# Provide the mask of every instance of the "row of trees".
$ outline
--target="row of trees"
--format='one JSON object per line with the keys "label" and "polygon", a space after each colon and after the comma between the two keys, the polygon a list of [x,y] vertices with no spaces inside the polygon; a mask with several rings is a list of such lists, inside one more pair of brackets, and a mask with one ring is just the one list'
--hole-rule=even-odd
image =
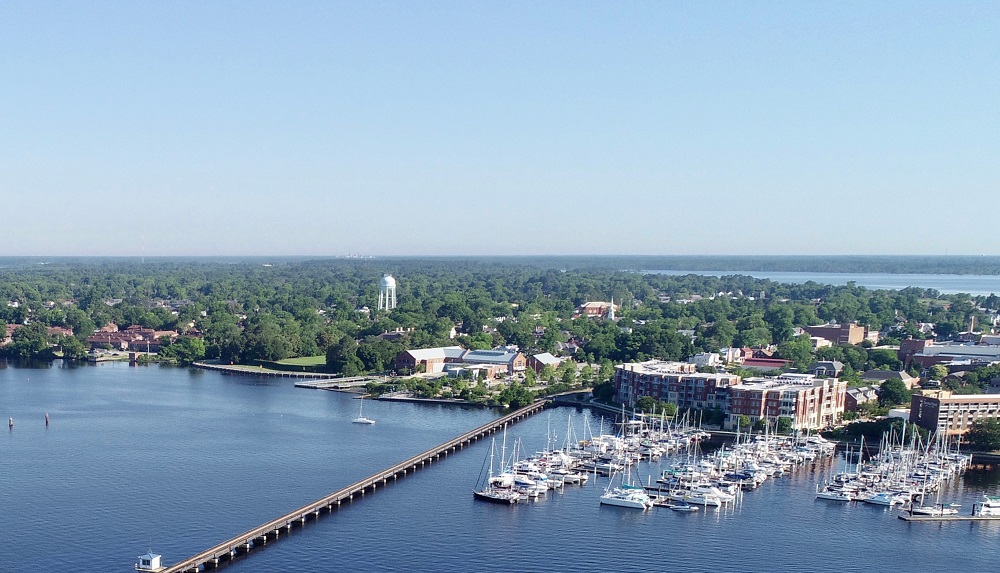
{"label": "row of trees", "polygon": [[[477,349],[512,343],[527,352],[554,351],[559,343],[572,339],[583,343],[579,360],[591,363],[637,361],[651,358],[682,359],[697,351],[714,351],[723,346],[778,344],[780,354],[802,369],[814,358],[840,359],[857,372],[869,367],[897,368],[897,361],[883,351],[841,347],[812,353],[805,340],[793,338],[794,328],[827,320],[858,321],[876,328],[899,323],[903,329],[923,321],[964,326],[972,315],[982,318],[979,307],[996,303],[990,297],[944,296],[919,289],[872,291],[857,286],[785,285],[744,276],[723,277],[650,275],[590,268],[555,270],[544,260],[403,260],[369,261],[339,260],[279,262],[267,267],[251,262],[236,263],[159,261],[145,264],[118,262],[60,262],[42,267],[14,266],[0,270],[0,302],[0,320],[14,324],[34,323],[73,328],[77,340],[83,342],[95,328],[111,322],[184,332],[193,327],[202,333],[205,357],[235,363],[327,354],[341,372],[385,370],[398,350],[454,343]],[[570,320],[577,306],[586,301],[612,299],[621,302],[620,321]],[[377,279],[387,270],[399,277],[399,307],[389,313],[370,310],[377,298]],[[376,336],[395,328],[412,329],[406,337],[387,346]],[[176,351],[188,358],[202,353],[185,341]],[[45,355],[46,351],[21,343],[12,352]],[[460,337],[452,341],[448,334],[457,325]]]}

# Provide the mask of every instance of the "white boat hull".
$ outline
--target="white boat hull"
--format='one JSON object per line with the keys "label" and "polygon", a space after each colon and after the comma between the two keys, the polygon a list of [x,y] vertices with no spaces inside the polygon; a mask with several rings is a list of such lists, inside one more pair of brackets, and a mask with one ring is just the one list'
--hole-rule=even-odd
{"label": "white boat hull", "polygon": [[648,501],[644,502],[640,500],[625,498],[619,498],[611,496],[602,496],[600,503],[602,505],[607,505],[645,510],[649,508],[652,503]]}

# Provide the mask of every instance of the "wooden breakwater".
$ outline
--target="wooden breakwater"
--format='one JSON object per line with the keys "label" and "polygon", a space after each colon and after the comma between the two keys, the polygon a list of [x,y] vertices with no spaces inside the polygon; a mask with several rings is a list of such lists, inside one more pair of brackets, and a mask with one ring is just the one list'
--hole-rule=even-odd
{"label": "wooden breakwater", "polygon": [[160,573],[197,572],[207,568],[217,568],[239,555],[249,553],[254,549],[279,538],[282,532],[287,533],[295,526],[304,526],[310,519],[315,520],[324,512],[331,513],[345,501],[349,501],[368,492],[374,492],[377,488],[417,470],[502,429],[506,426],[533,415],[546,407],[548,401],[537,401],[529,405],[481,426],[381,471],[366,477],[324,497],[216,545],[195,555],[162,569]]}

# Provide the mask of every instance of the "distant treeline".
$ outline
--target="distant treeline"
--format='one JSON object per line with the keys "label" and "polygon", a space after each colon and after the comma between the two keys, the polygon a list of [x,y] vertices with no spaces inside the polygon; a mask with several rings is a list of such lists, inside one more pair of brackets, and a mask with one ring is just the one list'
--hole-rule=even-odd
{"label": "distant treeline", "polygon": [[[874,330],[892,330],[892,337],[921,336],[920,323],[933,323],[937,336],[948,337],[962,332],[973,320],[978,329],[990,324],[1000,305],[998,296],[943,295],[931,289],[872,290],[854,285],[784,284],[742,275],[724,276],[646,274],[621,270],[623,258],[597,257],[441,258],[341,259],[59,259],[0,267],[0,333],[11,324],[11,341],[0,353],[21,358],[44,357],[58,352],[67,357],[82,357],[93,330],[111,323],[180,333],[176,342],[165,341],[161,354],[186,362],[204,357],[239,363],[326,354],[328,367],[343,374],[386,371],[400,350],[454,344],[479,350],[512,344],[527,352],[557,352],[565,342],[575,346],[578,361],[604,365],[656,358],[675,360],[721,347],[778,345],[779,355],[802,369],[814,358],[808,340],[794,337],[795,328],[828,321],[857,322]],[[615,300],[619,321],[572,319],[582,302]],[[383,273],[392,273],[398,281],[399,306],[390,312],[377,310],[377,285]],[[843,355],[823,357],[841,360],[855,368],[898,367],[890,357],[843,350]],[[74,336],[58,335],[56,327],[72,329]],[[638,266],[653,266],[649,257]],[[386,339],[385,332],[404,333]]]}
{"label": "distant treeline", "polygon": [[342,259],[331,257],[148,257],[141,259],[134,257],[0,257],[0,268],[22,268],[30,266],[59,266],[89,264],[129,265],[134,264],[207,264],[302,263],[310,261],[353,261],[383,264],[396,262],[405,265],[415,262],[453,264],[470,267],[504,266],[572,270],[633,270],[784,272],[992,275],[1000,275],[1000,256],[709,256],[531,256],[379,257],[368,259]]}
{"label": "distant treeline", "polygon": [[662,257],[624,257],[618,260],[617,268],[636,270],[655,270],[795,272],[918,274],[954,274],[995,275],[1000,274],[1000,257],[991,256],[813,256],[666,256]]}

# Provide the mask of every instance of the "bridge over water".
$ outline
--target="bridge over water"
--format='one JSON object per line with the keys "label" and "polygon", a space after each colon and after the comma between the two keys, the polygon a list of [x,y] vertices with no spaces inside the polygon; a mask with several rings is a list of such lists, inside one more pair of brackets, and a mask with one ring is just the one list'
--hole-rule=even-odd
{"label": "bridge over water", "polygon": [[225,541],[195,555],[162,569],[160,573],[196,572],[209,568],[217,568],[239,555],[251,552],[254,548],[278,539],[283,532],[287,534],[294,526],[304,526],[310,519],[315,520],[324,512],[330,513],[340,506],[341,502],[351,500],[368,492],[374,492],[377,488],[417,470],[454,452],[502,429],[507,425],[521,420],[545,408],[549,401],[541,400],[472,430],[379,472],[373,474],[317,500]]}

